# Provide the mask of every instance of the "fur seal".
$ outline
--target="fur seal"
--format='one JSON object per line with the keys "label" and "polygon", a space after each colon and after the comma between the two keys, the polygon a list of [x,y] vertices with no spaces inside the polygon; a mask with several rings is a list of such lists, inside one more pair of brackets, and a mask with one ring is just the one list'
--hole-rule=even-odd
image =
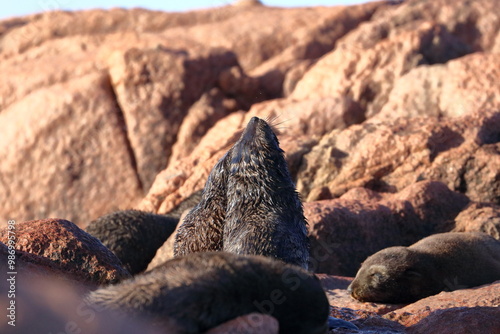
{"label": "fur seal", "polygon": [[184,255],[196,251],[215,251],[222,250],[238,254],[249,254],[269,256],[307,269],[309,256],[309,241],[307,235],[307,224],[303,213],[302,204],[291,177],[277,137],[267,122],[254,116],[249,122],[239,139],[217,164],[211,172],[202,195],[202,200],[186,217],[177,234],[174,249],[174,256]]}
{"label": "fur seal", "polygon": [[348,288],[354,298],[366,302],[401,303],[409,303],[441,292],[467,288],[489,283],[500,279],[500,241],[484,233],[471,233],[449,232],[429,236],[408,247],[390,247],[382,250],[372,255],[365,260],[353,281]]}
{"label": "fur seal", "polygon": [[309,241],[307,235],[307,225],[303,212],[302,204],[289,173],[283,150],[279,146],[279,141],[272,129],[264,120],[253,116],[239,139],[228,153],[227,208],[223,234],[223,250],[238,254],[255,254],[278,258],[285,262],[297,265],[307,269],[309,256]]}
{"label": "fur seal", "polygon": [[175,258],[149,272],[141,274],[118,284],[99,289],[89,294],[87,301],[97,309],[116,310],[130,316],[148,317],[161,326],[163,319],[168,319],[170,326],[173,319],[183,333],[202,333],[222,323],[243,315],[255,312],[271,315],[279,321],[280,333],[314,334],[327,332],[328,324],[329,304],[325,293],[316,277],[301,268],[261,256],[231,254],[226,252],[203,252]]}
{"label": "fur seal", "polygon": [[178,222],[178,218],[161,215],[135,210],[124,210],[108,214],[93,221],[86,227],[85,231],[98,239],[119,258],[125,268],[133,275],[144,271],[155,255],[157,251],[173,232]]}
{"label": "fur seal", "polygon": [[185,217],[175,236],[174,249],[174,256],[181,256],[197,252],[219,251],[222,250],[222,235],[225,216],[227,175],[226,170],[226,159],[223,157],[214,167],[211,171],[201,195],[200,201]]}

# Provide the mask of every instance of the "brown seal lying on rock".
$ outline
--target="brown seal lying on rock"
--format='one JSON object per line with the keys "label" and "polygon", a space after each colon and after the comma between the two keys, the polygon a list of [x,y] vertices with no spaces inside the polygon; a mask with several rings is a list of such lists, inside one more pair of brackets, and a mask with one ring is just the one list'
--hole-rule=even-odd
{"label": "brown seal lying on rock", "polygon": [[193,252],[222,250],[238,254],[252,254],[272,257],[306,268],[309,256],[309,241],[307,235],[307,225],[303,213],[302,204],[289,173],[285,159],[277,138],[271,127],[263,120],[253,116],[237,142],[215,166],[211,172],[202,195],[202,200],[186,217],[176,236],[174,256],[184,255]]}
{"label": "brown seal lying on rock", "polygon": [[269,314],[279,321],[280,333],[326,333],[328,326],[329,303],[318,279],[301,268],[261,256],[239,255],[223,252],[203,252],[173,259],[149,272],[134,277],[119,284],[97,290],[88,295],[88,300],[94,307],[120,311],[130,316],[149,317],[160,324],[166,320],[171,327],[173,319],[182,333],[200,333],[239,316],[255,312]]}
{"label": "brown seal lying on rock", "polygon": [[178,222],[178,218],[161,215],[135,210],[125,210],[111,213],[101,217],[91,222],[86,228],[85,231],[98,239],[119,258],[125,268],[133,275],[145,270],[157,251],[173,232]]}
{"label": "brown seal lying on rock", "polygon": [[409,303],[441,292],[467,288],[489,283],[500,279],[500,241],[486,234],[480,233],[467,233],[451,232],[432,235],[423,239],[408,247],[392,247],[384,249],[372,255],[365,260],[349,288],[353,297],[361,301],[370,302],[393,303]]}

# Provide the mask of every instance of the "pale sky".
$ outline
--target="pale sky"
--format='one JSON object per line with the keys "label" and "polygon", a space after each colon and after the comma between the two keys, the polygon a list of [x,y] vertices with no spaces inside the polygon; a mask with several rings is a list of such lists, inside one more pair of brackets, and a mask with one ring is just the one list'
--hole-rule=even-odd
{"label": "pale sky", "polygon": [[[161,1],[155,0],[144,0],[140,1],[134,0],[66,0],[17,0],[11,1],[7,0],[3,0],[0,6],[0,19],[36,13],[54,9],[65,10],[75,10],[95,8],[103,8],[122,7],[127,8],[140,7],[150,9],[166,11],[183,11],[221,6],[231,3],[231,0],[165,0]],[[316,6],[323,5],[328,6],[366,3],[370,0],[314,0],[310,1],[304,0],[261,0],[265,4],[271,6],[293,7]]]}

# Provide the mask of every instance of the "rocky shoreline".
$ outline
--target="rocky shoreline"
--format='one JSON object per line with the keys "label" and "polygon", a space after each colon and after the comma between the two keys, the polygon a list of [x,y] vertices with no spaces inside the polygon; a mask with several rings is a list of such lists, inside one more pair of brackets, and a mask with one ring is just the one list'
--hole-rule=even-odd
{"label": "rocky shoreline", "polygon": [[[255,116],[273,121],[293,179],[302,198],[309,227],[312,264],[324,287],[331,306],[331,315],[357,324],[360,333],[490,333],[500,330],[500,281],[483,286],[441,293],[408,305],[361,303],[350,297],[346,289],[364,258],[388,246],[411,244],[433,233],[479,231],[500,239],[500,20],[497,0],[457,1],[410,0],[401,2],[381,1],[347,7],[277,8],[252,4],[181,13],[118,9],[46,13],[0,21],[0,202],[0,253],[17,258],[17,311],[32,322],[18,318],[16,330],[33,331],[71,330],[74,321],[83,332],[94,330],[89,313],[80,307],[81,292],[128,277],[118,261],[100,242],[82,230],[95,218],[116,210],[133,208],[166,215],[202,188],[211,169],[233,143],[249,120]],[[275,319],[263,317],[258,332],[276,333]],[[16,251],[9,249],[9,221],[16,221]],[[0,285],[0,304],[9,306],[9,286]],[[54,297],[59,289],[67,295],[68,307],[61,307]],[[40,297],[41,303],[22,307],[23,302]],[[148,323],[129,324],[147,332]],[[117,322],[106,333],[121,332]],[[331,333],[354,333],[346,329],[334,329]],[[233,320],[237,328],[248,319]],[[106,318],[106,313],[94,315],[101,322]],[[1,332],[13,331],[5,323]],[[171,256],[167,248],[161,259]],[[230,332],[223,326],[218,333]]]}

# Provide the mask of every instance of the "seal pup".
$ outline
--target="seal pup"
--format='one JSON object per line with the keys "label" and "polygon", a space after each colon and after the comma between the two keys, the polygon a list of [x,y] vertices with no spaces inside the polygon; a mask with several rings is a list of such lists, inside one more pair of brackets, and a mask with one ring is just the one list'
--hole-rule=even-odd
{"label": "seal pup", "polygon": [[222,250],[222,236],[226,205],[226,185],[227,181],[226,164],[225,156],[217,162],[217,163],[211,171],[202,192],[200,201],[185,217],[175,236],[174,249],[174,256],[181,256],[196,252],[218,251]]}
{"label": "seal pup", "polygon": [[90,223],[86,228],[86,232],[100,240],[102,244],[112,251],[120,260],[125,268],[133,275],[144,271],[155,255],[157,251],[167,239],[174,231],[179,219],[172,217],[145,212],[137,210],[124,210],[111,213],[100,217]]}
{"label": "seal pup", "polygon": [[309,240],[307,236],[307,225],[303,212],[302,204],[290,175],[285,158],[277,137],[268,123],[261,119],[253,116],[239,139],[228,153],[227,202],[227,207],[223,233],[223,251],[239,254],[251,254],[262,255],[276,258],[288,263],[294,264],[307,269],[309,256]]}
{"label": "seal pup", "polygon": [[173,259],[149,272],[138,275],[121,283],[96,290],[89,294],[87,301],[97,309],[115,310],[129,316],[147,317],[161,326],[163,319],[174,320],[183,333],[200,333],[239,316],[256,312],[271,315],[279,321],[280,333],[314,334],[326,333],[328,326],[329,303],[318,279],[313,275],[299,267],[261,256],[231,254],[226,252],[200,252]]}
{"label": "seal pup", "polygon": [[487,234],[475,232],[471,233],[449,232],[429,236],[408,247],[390,247],[382,250],[368,257],[363,263],[355,278],[348,288],[354,298],[366,302],[397,303],[409,303],[438,293],[442,291],[451,291],[486,284],[500,279],[500,242]]}
{"label": "seal pup", "polygon": [[292,180],[277,137],[270,126],[263,120],[253,116],[239,139],[215,166],[210,174],[202,194],[201,202],[187,215],[178,232],[174,247],[174,257],[194,252],[222,250],[238,254],[249,254],[269,256],[307,269],[309,254],[309,241],[307,235],[307,224],[304,216],[301,202]]}

